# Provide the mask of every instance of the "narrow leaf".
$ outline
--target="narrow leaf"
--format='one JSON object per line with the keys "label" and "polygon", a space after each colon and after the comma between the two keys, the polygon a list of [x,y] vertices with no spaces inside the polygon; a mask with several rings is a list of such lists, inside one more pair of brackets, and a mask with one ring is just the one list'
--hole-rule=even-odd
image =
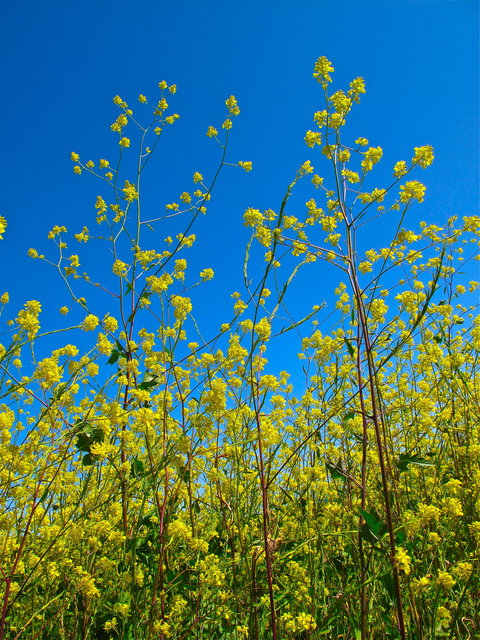
{"label": "narrow leaf", "polygon": [[350,356],[353,357],[355,352],[354,353],[354,349],[350,341],[345,337],[344,336],[344,340],[348,350]]}

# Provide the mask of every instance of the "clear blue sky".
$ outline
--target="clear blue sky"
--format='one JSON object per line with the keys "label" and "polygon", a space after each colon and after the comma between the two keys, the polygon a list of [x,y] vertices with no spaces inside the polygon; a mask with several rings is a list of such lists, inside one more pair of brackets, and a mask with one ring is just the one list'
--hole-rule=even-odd
{"label": "clear blue sky", "polygon": [[[101,186],[88,176],[73,176],[70,150],[78,151],[83,158],[112,157],[117,141],[108,127],[118,113],[111,100],[117,93],[133,105],[139,92],[154,96],[159,79],[179,85],[172,106],[182,117],[165,139],[161,152],[166,174],[152,172],[148,177],[150,202],[160,205],[178,198],[195,170],[212,173],[216,151],[204,134],[208,125],[223,121],[225,98],[234,93],[242,111],[233,131],[230,158],[254,161],[252,174],[226,168],[207,215],[196,229],[201,253],[195,258],[194,267],[213,267],[218,277],[205,288],[196,310],[205,321],[208,311],[216,306],[223,321],[229,316],[230,292],[241,287],[241,262],[248,233],[242,226],[243,211],[249,206],[278,209],[286,185],[304,160],[319,157],[302,142],[306,129],[313,128],[312,113],[324,107],[321,87],[311,78],[314,61],[323,54],[335,64],[334,87],[341,88],[359,74],[366,79],[367,94],[349,119],[352,139],[362,135],[384,148],[386,172],[395,160],[411,158],[413,146],[433,144],[437,156],[433,166],[418,176],[428,187],[426,203],[415,209],[412,217],[442,224],[449,215],[478,215],[479,193],[479,3],[475,0],[255,1],[231,2],[141,0],[61,1],[3,0],[0,16],[3,99],[0,104],[2,128],[1,171],[3,186],[1,212],[10,225],[1,246],[0,289],[11,291],[11,315],[28,299],[42,300],[46,325],[61,324],[57,309],[71,300],[51,269],[26,257],[29,246],[47,252],[46,234],[54,224],[64,224],[77,233],[84,224],[94,229],[92,204]],[[317,271],[307,285],[312,304],[329,298],[332,288]]]}

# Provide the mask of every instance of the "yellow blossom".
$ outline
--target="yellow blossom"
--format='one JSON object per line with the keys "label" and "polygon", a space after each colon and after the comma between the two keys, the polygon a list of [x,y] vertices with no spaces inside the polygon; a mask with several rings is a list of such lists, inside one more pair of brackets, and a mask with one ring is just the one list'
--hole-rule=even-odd
{"label": "yellow blossom", "polygon": [[414,155],[412,159],[412,163],[420,165],[423,169],[431,165],[434,159],[433,147],[429,145],[421,147],[414,147]]}
{"label": "yellow blossom", "polygon": [[92,314],[88,314],[83,320],[81,328],[85,331],[91,331],[95,329],[98,325],[99,321],[98,317]]}
{"label": "yellow blossom", "polygon": [[136,189],[135,185],[126,180],[124,184],[124,188],[122,190],[124,193],[124,199],[128,201],[128,202],[132,202],[136,199],[138,198],[138,193]]}
{"label": "yellow blossom", "polygon": [[426,188],[423,184],[417,181],[410,181],[400,186],[400,201],[403,203],[409,202],[411,199],[415,199],[419,201],[419,202],[423,202],[425,194]]}
{"label": "yellow blossom", "polygon": [[209,268],[205,269],[200,272],[200,276],[204,282],[212,279],[214,277],[214,273],[213,269]]}
{"label": "yellow blossom", "polygon": [[124,277],[127,273],[128,269],[128,265],[122,261],[118,259],[116,260],[115,260],[112,266],[112,272],[116,275],[120,277]]}
{"label": "yellow blossom", "polygon": [[331,77],[329,74],[335,70],[332,64],[325,56],[320,56],[317,60],[314,67],[314,71],[313,76],[326,88],[327,83],[331,81]]}
{"label": "yellow blossom", "polygon": [[438,574],[436,581],[436,584],[442,587],[446,590],[450,590],[456,583],[453,577],[448,572],[440,571]]}
{"label": "yellow blossom", "polygon": [[321,133],[319,132],[315,132],[310,130],[306,132],[304,140],[305,140],[306,145],[312,148],[316,145],[320,145],[322,141]]}

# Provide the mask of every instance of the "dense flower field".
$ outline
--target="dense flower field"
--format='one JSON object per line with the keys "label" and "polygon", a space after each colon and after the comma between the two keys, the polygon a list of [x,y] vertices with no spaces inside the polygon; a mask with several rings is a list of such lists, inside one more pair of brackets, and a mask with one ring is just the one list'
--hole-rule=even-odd
{"label": "dense flower field", "polygon": [[[478,255],[480,217],[452,217],[442,227],[423,223],[415,230],[407,226],[409,207],[425,198],[425,187],[416,177],[434,161],[431,146],[414,148],[410,161],[397,161],[384,188],[367,187],[383,152],[363,138],[345,141],[346,117],[365,91],[363,78],[354,79],[347,90],[329,91],[333,66],[322,56],[313,69],[326,105],[314,115],[315,130],[306,131],[305,142],[325,168],[321,176],[308,160],[295,173],[278,211],[247,208],[243,222],[252,232],[245,259],[245,292],[233,294],[232,313],[218,329],[198,329],[187,288],[215,277],[207,265],[195,281],[186,264],[219,173],[228,162],[228,139],[240,109],[234,96],[228,97],[226,120],[206,133],[219,148],[219,164],[209,181],[198,172],[193,175],[191,191],[182,193],[157,220],[142,217],[140,176],[155,150],[163,129],[176,123],[167,103],[177,89],[161,81],[155,103],[140,94],[138,108],[152,114],[148,126],[118,95],[113,100],[121,113],[110,128],[118,138],[118,160],[84,161],[73,152],[74,173],[96,176],[102,191],[95,203],[97,232],[85,226],[73,236],[61,225],[51,230],[52,257],[30,248],[31,258],[55,265],[85,319],[69,333],[54,334],[57,346],[45,353],[53,333],[41,325],[41,302],[30,301],[10,316],[11,332],[0,347],[1,402],[0,413],[0,638],[235,640],[248,639],[472,639],[480,637],[478,547],[480,540],[480,320],[472,303],[480,285],[457,272]],[[336,325],[322,333],[318,305],[305,317],[285,322],[284,305],[300,271],[315,262],[320,275],[325,262],[337,267]],[[102,281],[80,271],[81,256],[69,252],[74,243],[96,243],[112,253],[111,270]],[[299,372],[271,370],[268,357],[287,333],[298,343]],[[84,294],[92,285],[112,298],[118,313],[99,317]],[[359,251],[380,217],[392,229],[390,245]],[[178,235],[161,240],[163,221],[178,214]],[[73,344],[79,335],[92,345],[82,350]],[[248,172],[253,163],[241,160],[237,165]],[[304,203],[290,205],[299,189]],[[7,314],[8,293],[0,298]]]}

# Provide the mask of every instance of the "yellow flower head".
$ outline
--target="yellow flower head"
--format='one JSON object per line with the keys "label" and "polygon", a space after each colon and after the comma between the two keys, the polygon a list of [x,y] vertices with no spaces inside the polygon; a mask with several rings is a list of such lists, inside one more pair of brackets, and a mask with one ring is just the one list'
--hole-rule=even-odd
{"label": "yellow flower head", "polygon": [[332,64],[325,56],[320,56],[315,63],[313,77],[324,86],[326,86],[327,83],[332,81],[329,73],[334,71],[334,68]]}

